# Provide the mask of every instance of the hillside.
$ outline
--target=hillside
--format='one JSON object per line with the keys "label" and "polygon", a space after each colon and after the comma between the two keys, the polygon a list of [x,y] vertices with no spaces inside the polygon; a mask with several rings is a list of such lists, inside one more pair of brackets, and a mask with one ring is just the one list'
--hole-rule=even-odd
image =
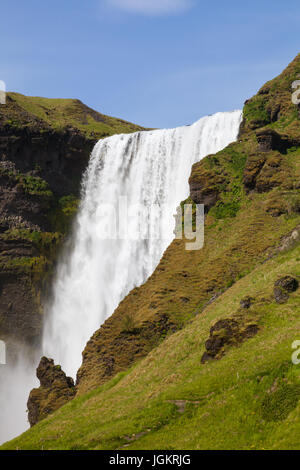
{"label": "hillside", "polygon": [[97,140],[114,134],[134,132],[143,128],[123,120],[104,115],[90,108],[77,99],[55,99],[40,97],[33,97],[27,96],[17,93],[9,92],[7,95],[7,104],[5,112],[6,116],[6,120],[5,124],[18,127],[23,125],[28,126],[39,125],[48,126],[57,131],[67,128],[76,128],[88,138]]}
{"label": "hillside", "polygon": [[[300,72],[300,54],[280,76],[264,85],[254,97],[245,103],[243,120],[238,141],[217,154],[209,156],[193,166],[190,179],[190,201],[206,204],[205,245],[201,251],[185,251],[185,240],[175,240],[168,248],[155,272],[144,285],[133,290],[121,303],[114,313],[93,336],[83,352],[83,363],[78,372],[76,388],[77,397],[18,438],[4,445],[4,449],[299,449],[300,413],[300,390],[299,367],[292,362],[292,343],[299,338],[299,315],[300,203],[299,184],[300,132],[299,107],[292,103],[292,84]],[[40,419],[46,416],[47,400],[39,403]],[[42,397],[52,389],[42,386],[39,390]]]}
{"label": "hillside", "polygon": [[[171,336],[132,369],[119,374],[105,385],[75,399],[16,439],[5,445],[1,449],[183,449],[299,449],[300,415],[300,395],[299,366],[294,366],[291,361],[291,344],[296,339],[300,326],[299,292],[292,294],[286,304],[277,304],[273,298],[273,285],[277,279],[287,274],[299,277],[300,246],[296,247],[268,261],[237,282],[182,330]],[[245,321],[257,324],[259,331],[257,335],[237,347],[233,345],[226,347],[226,354],[221,360],[200,364],[211,326],[221,319],[240,314]],[[246,296],[254,297],[253,304],[250,309],[240,309],[240,301]]]}

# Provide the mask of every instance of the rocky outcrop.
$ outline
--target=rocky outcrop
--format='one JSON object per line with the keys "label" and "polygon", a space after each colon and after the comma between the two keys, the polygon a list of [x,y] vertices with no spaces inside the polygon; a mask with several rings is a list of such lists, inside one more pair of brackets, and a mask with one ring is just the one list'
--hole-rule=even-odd
{"label": "rocky outcrop", "polygon": [[59,365],[55,365],[53,360],[43,356],[37,369],[37,376],[40,382],[40,387],[31,391],[27,404],[28,410],[28,419],[32,427],[34,425],[49,414],[53,412],[63,405],[75,396],[76,391],[74,385],[73,379],[66,376]]}
{"label": "rocky outcrop", "polygon": [[241,308],[245,309],[249,309],[251,306],[254,300],[251,296],[247,296],[243,298],[240,302],[240,304]]}
{"label": "rocky outcrop", "polygon": [[280,153],[272,151],[267,151],[263,153],[257,153],[248,157],[244,171],[243,180],[246,191],[254,190],[260,193],[265,192],[277,187],[281,187],[285,189],[292,189],[294,184],[295,178],[292,174],[291,169],[288,164],[287,159]]}
{"label": "rocky outcrop", "polygon": [[278,133],[274,129],[266,127],[267,128],[260,129],[256,131],[256,138],[259,145],[258,150],[262,152],[268,152],[272,150],[280,152],[281,154],[285,154],[290,148],[295,147],[300,147],[300,140],[291,138],[287,135]]}
{"label": "rocky outcrop", "polygon": [[259,328],[256,322],[242,317],[237,316],[234,318],[228,318],[217,321],[210,329],[210,337],[205,343],[206,352],[202,355],[201,362],[203,364],[212,359],[219,359],[223,357],[228,347],[237,345],[252,337],[258,333]]}
{"label": "rocky outcrop", "polygon": [[218,174],[215,170],[211,170],[206,168],[206,162],[200,161],[193,165],[190,178],[189,177],[190,195],[191,199],[197,204],[204,204],[206,213],[215,205],[219,198],[220,191],[220,187],[225,181],[224,175]]}
{"label": "rocky outcrop", "polygon": [[55,131],[46,127],[29,129],[27,128],[14,128],[4,123],[0,128],[0,159],[1,163],[10,162],[14,165],[15,169],[24,174],[29,172],[34,176],[38,176],[48,183],[49,189],[59,196],[67,195],[71,193],[78,194],[81,177],[83,171],[87,164],[90,152],[95,143],[95,140],[88,139],[76,129],[67,129],[63,131]]}
{"label": "rocky outcrop", "polygon": [[[225,354],[229,347],[235,346],[256,335],[259,330],[258,322],[255,313],[251,308],[256,301],[252,296],[247,296],[240,300],[240,309],[231,317],[219,320],[211,327],[209,339],[205,342],[205,352],[202,357],[201,361],[203,364],[213,359],[221,359]],[[288,301],[291,292],[295,292],[299,287],[299,281],[294,277],[288,275],[277,279],[274,285],[274,298],[277,303],[282,304]],[[271,300],[260,299],[260,302],[266,303]]]}
{"label": "rocky outcrop", "polygon": [[297,279],[291,276],[284,276],[276,281],[274,285],[274,297],[277,303],[281,304],[287,302],[291,293],[296,291],[299,287],[299,283]]}

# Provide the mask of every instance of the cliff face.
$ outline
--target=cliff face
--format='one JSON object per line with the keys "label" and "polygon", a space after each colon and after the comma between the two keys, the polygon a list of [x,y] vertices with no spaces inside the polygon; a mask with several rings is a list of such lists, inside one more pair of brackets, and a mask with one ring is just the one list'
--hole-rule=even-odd
{"label": "cliff face", "polygon": [[39,346],[43,321],[41,298],[47,291],[58,249],[69,227],[77,208],[81,178],[88,161],[90,153],[97,139],[118,132],[131,132],[140,128],[130,123],[105,116],[87,107],[78,100],[56,100],[26,97],[16,93],[8,93],[6,104],[0,106],[0,338],[6,341],[8,348],[8,360],[12,361],[18,348],[28,346],[30,350],[36,350]]}

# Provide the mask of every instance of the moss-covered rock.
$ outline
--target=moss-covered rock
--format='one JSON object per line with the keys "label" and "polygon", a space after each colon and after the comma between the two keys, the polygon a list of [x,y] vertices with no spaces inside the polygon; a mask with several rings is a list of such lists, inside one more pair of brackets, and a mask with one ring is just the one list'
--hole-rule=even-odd
{"label": "moss-covered rock", "polygon": [[274,285],[274,297],[277,303],[282,304],[280,303],[285,303],[289,298],[289,294],[296,291],[298,289],[299,285],[298,280],[295,278],[291,276],[284,276],[276,281]]}
{"label": "moss-covered rock", "polygon": [[31,391],[27,404],[28,410],[28,419],[32,427],[34,425],[39,421],[60,407],[73,398],[76,392],[72,378],[66,376],[62,370],[60,365],[55,365],[53,360],[43,357],[42,358],[37,369],[37,376],[40,382],[40,387]]}
{"label": "moss-covered rock", "polygon": [[232,316],[234,317],[220,320],[213,325],[210,330],[210,337],[205,343],[206,352],[202,355],[201,361],[203,364],[212,359],[219,359],[223,357],[228,347],[235,346],[252,337],[258,333],[259,329],[257,322],[252,316],[238,315]]}

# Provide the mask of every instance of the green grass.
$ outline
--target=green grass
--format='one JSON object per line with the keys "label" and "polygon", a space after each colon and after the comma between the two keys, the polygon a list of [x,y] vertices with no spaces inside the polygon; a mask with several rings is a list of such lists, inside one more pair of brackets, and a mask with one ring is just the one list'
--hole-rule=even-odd
{"label": "green grass", "polygon": [[246,120],[246,127],[253,129],[265,125],[269,125],[276,130],[298,134],[298,120],[299,116],[297,108],[292,102],[292,82],[299,79],[300,67],[300,54],[298,54],[294,60],[288,66],[279,76],[268,82],[260,89],[259,93],[245,103],[244,112],[244,116]]}
{"label": "green grass", "polygon": [[71,194],[70,195],[55,199],[54,203],[48,213],[48,218],[54,231],[59,233],[64,234],[68,233],[71,227],[77,213],[79,207],[80,201],[77,197]]}
{"label": "green grass", "polygon": [[128,122],[124,120],[104,115],[86,106],[80,101],[76,99],[59,99],[39,97],[30,97],[17,93],[11,92],[7,95],[12,99],[14,103],[27,113],[27,116],[22,117],[21,113],[9,112],[7,116],[5,123],[13,127],[20,127],[24,124],[22,120],[28,125],[36,119],[56,130],[60,130],[69,127],[77,128],[89,138],[97,139],[120,133],[128,133],[144,129],[139,126]]}
{"label": "green grass", "polygon": [[49,187],[48,183],[46,181],[39,177],[28,174],[15,173],[16,180],[20,183],[25,192],[30,195],[40,196],[45,197],[52,198],[53,194]]}
{"label": "green grass", "polygon": [[[278,277],[288,274],[300,277],[300,245],[259,266],[251,273],[239,280],[218,299],[208,307],[182,330],[170,336],[144,359],[128,371],[120,374],[103,386],[75,399],[16,439],[4,445],[1,449],[119,449],[126,445],[127,449],[299,449],[300,419],[300,366],[294,365],[291,360],[293,340],[299,339],[300,315],[300,292],[292,293],[287,304],[277,305],[272,298],[273,284]],[[238,346],[229,347],[221,360],[202,364],[200,362],[211,325],[221,318],[229,317],[238,310],[240,300],[248,294],[256,300],[250,310],[245,310],[245,315],[256,316],[260,330],[257,335]],[[179,413],[175,400],[188,400],[185,412]]]}
{"label": "green grass", "polygon": [[220,219],[229,218],[235,217],[239,210],[240,206],[240,205],[239,201],[224,202],[220,201],[211,209],[210,215],[213,215],[216,219]]}
{"label": "green grass", "polygon": [[257,96],[244,105],[244,118],[249,122],[258,123],[261,125],[266,125],[270,123],[270,117],[266,109],[266,105],[267,101],[266,97],[261,95],[255,95]]}

